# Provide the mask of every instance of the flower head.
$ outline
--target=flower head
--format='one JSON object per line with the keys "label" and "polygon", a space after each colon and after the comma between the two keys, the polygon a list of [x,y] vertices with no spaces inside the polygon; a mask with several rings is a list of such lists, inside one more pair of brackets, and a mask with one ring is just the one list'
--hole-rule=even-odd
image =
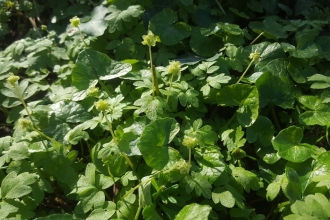
{"label": "flower head", "polygon": [[76,16],[74,17],[71,19],[70,18],[71,25],[72,27],[76,27],[77,28],[80,24],[80,19]]}
{"label": "flower head", "polygon": [[255,51],[254,53],[250,53],[249,58],[253,60],[253,62],[259,61],[257,60],[259,59],[261,54],[260,53],[260,52]]}
{"label": "flower head", "polygon": [[99,92],[99,88],[97,87],[92,87],[87,90],[87,95],[90,96],[97,96],[98,92]]}
{"label": "flower head", "polygon": [[10,73],[8,79],[7,77],[7,82],[13,87],[14,87],[16,82],[20,79],[20,77],[15,75],[12,73]]}
{"label": "flower head", "polygon": [[181,71],[180,67],[181,63],[178,61],[171,61],[167,67],[168,73],[171,74],[176,75],[180,74]]}
{"label": "flower head", "polygon": [[24,129],[30,130],[31,129],[33,125],[31,120],[24,118],[22,118],[18,120],[19,126],[20,126]]}
{"label": "flower head", "polygon": [[108,100],[100,100],[94,103],[94,104],[97,110],[100,111],[105,111],[109,109],[110,107]]}
{"label": "flower head", "polygon": [[155,46],[157,42],[161,42],[159,36],[156,36],[149,30],[147,35],[143,35],[142,37],[143,39],[142,44],[144,45],[148,45],[149,47],[154,46]]}
{"label": "flower head", "polygon": [[198,142],[197,138],[193,137],[192,137],[185,135],[182,142],[182,145],[186,146],[187,148],[191,148],[195,147],[198,143]]}
{"label": "flower head", "polygon": [[41,25],[41,30],[46,31],[47,31],[47,26],[45,25]]}

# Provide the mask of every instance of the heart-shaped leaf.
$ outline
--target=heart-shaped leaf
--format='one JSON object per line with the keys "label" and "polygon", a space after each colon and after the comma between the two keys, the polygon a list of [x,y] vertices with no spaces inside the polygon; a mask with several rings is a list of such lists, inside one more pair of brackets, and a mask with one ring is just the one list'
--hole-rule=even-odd
{"label": "heart-shaped leaf", "polygon": [[237,110],[237,120],[242,126],[247,127],[253,124],[256,120],[258,116],[259,100],[258,98],[259,96],[257,88],[253,86],[242,84],[236,84],[230,86],[224,87],[217,95],[217,104],[225,106],[240,106]]}
{"label": "heart-shaped leaf", "polygon": [[303,137],[303,130],[299,127],[293,126],[291,126],[287,128],[279,132],[279,133],[275,138],[272,143],[275,150],[277,150],[279,155],[283,158],[289,161],[297,163],[302,162],[306,160],[311,157],[314,151],[313,146],[305,143],[300,143]]}
{"label": "heart-shaped leaf", "polygon": [[147,164],[151,167],[155,169],[160,170],[168,163],[169,157],[169,150],[168,145],[179,131],[180,130],[179,125],[174,119],[170,118],[163,118],[161,119],[157,119],[145,127],[145,128],[137,145],[141,153]]}

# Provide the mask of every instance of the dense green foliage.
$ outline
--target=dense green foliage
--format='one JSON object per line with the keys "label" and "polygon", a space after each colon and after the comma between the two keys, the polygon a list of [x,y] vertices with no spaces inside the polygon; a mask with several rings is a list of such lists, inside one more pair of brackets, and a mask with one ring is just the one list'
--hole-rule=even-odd
{"label": "dense green foliage", "polygon": [[271,0],[224,1],[216,0],[110,0],[100,2],[89,0],[22,0],[16,1],[0,0],[0,80],[1,126],[0,151],[0,219],[86,219],[90,220],[123,219],[178,220],[203,219],[286,219],[330,219],[330,143],[329,138],[330,116],[330,19],[329,2],[320,0],[301,0],[293,1]]}

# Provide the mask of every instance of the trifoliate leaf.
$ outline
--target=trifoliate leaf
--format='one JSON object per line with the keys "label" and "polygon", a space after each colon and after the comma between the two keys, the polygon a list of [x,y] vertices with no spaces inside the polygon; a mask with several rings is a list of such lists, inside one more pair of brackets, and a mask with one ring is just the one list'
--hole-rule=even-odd
{"label": "trifoliate leaf", "polygon": [[204,198],[210,199],[212,195],[211,188],[211,184],[207,181],[202,174],[193,172],[192,175],[186,176],[183,181],[183,182],[185,185],[186,193],[190,194],[193,190],[195,191],[198,196],[204,195]]}

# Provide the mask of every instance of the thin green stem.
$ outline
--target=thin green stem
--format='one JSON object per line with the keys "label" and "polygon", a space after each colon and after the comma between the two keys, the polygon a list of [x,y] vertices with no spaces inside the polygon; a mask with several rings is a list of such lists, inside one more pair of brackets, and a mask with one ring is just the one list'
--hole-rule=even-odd
{"label": "thin green stem", "polygon": [[217,0],[216,1],[216,2],[219,8],[223,13],[225,16],[226,14],[226,13],[222,7],[220,3],[221,1],[220,2]]}
{"label": "thin green stem", "polygon": [[151,46],[149,46],[149,51],[150,65],[150,69],[152,76],[152,93],[154,98],[155,94],[155,85],[154,87],[155,83],[155,78],[152,68],[153,70],[153,66],[152,55]]}
{"label": "thin green stem", "polygon": [[257,159],[256,158],[249,155],[246,155],[244,156],[252,160],[257,161]]}
{"label": "thin green stem", "polygon": [[46,135],[38,130],[33,126],[32,125],[32,129],[38,133],[40,135],[44,137],[52,142],[57,143],[55,144],[63,145],[61,143],[50,137]]}
{"label": "thin green stem", "polygon": [[131,161],[127,155],[123,152],[121,152],[122,156],[124,157],[126,161],[134,172],[134,169],[135,171],[133,163]]}
{"label": "thin green stem", "polygon": [[250,44],[251,45],[255,43],[255,41],[257,41],[264,33],[265,32],[261,32]]}
{"label": "thin green stem", "polygon": [[85,48],[87,48],[87,44],[85,42],[81,31],[78,25],[78,31],[79,29],[80,36]]}
{"label": "thin green stem", "polygon": [[108,174],[109,172],[110,177],[114,179],[114,177],[110,169],[109,164],[107,167]]}
{"label": "thin green stem", "polygon": [[223,127],[228,127],[236,116],[236,111],[234,114],[227,122]]}
{"label": "thin green stem", "polygon": [[171,90],[174,73],[173,75],[172,73],[170,81],[170,86],[168,91],[167,98],[166,102],[168,103],[170,94],[171,94]]}
{"label": "thin green stem", "polygon": [[23,105],[28,115],[28,116],[30,119],[33,125],[33,123],[31,113],[30,113],[26,104],[23,97],[22,96],[22,95],[17,85],[18,84],[14,85],[14,89],[19,98]]}
{"label": "thin green stem", "polygon": [[103,81],[99,80],[98,79],[98,83],[102,86],[101,87],[108,95],[110,98],[111,93],[104,83]]}
{"label": "thin green stem", "polygon": [[112,137],[114,141],[115,144],[118,145],[118,142],[116,137],[113,131],[112,125],[108,119],[105,113],[103,112],[102,111],[104,118],[105,116],[106,121]]}
{"label": "thin green stem", "polygon": [[152,69],[152,73],[154,77],[154,84],[156,95],[159,96],[160,94],[159,88],[158,85],[158,80],[157,80],[155,67],[153,64]]}
{"label": "thin green stem", "polygon": [[239,79],[236,83],[237,84],[240,82],[245,75],[246,73],[249,69],[254,61],[252,60],[254,59],[252,59],[248,66],[243,73]]}
{"label": "thin green stem", "polygon": [[270,105],[271,111],[275,124],[275,125],[279,132],[281,129],[281,128],[278,120],[276,114],[273,103],[271,101]]}
{"label": "thin green stem", "polygon": [[189,154],[188,158],[188,162],[191,166],[191,148],[189,148]]}
{"label": "thin green stem", "polygon": [[110,201],[111,201],[111,198],[108,193],[104,190],[103,192],[104,192],[106,198]]}
{"label": "thin green stem", "polygon": [[134,220],[138,220],[139,218],[140,213],[142,209],[143,208],[139,205],[138,209],[135,215]]}

